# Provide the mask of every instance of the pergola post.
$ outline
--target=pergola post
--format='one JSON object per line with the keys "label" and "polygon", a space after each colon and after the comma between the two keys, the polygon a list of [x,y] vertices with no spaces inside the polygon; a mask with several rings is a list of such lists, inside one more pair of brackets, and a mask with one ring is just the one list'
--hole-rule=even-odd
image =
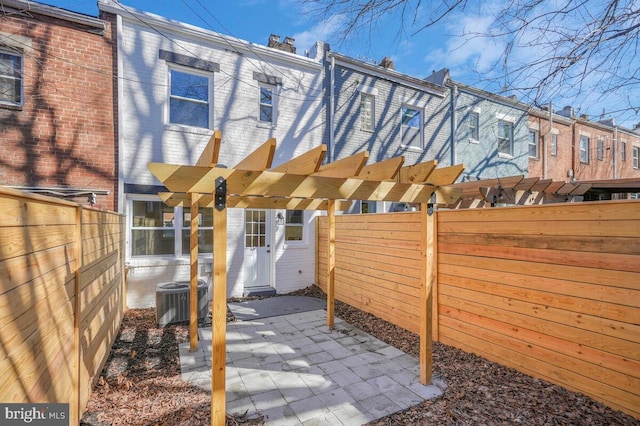
{"label": "pergola post", "polygon": [[436,280],[436,244],[437,242],[435,222],[435,212],[429,210],[427,203],[421,203],[421,240],[423,244],[423,255],[422,268],[423,268],[421,288],[421,309],[420,344],[420,383],[424,385],[430,384],[432,380],[432,297],[433,284]]}
{"label": "pergola post", "polygon": [[327,210],[328,218],[328,254],[327,263],[328,267],[327,272],[327,325],[330,329],[334,327],[335,290],[335,208],[335,200],[328,200],[328,206]]}
{"label": "pergola post", "polygon": [[227,285],[226,257],[227,247],[227,209],[225,204],[221,209],[217,204],[213,211],[213,229],[214,237],[213,260],[212,322],[212,361],[211,384],[211,425],[224,426],[225,422],[226,396],[225,391],[226,345],[226,319]]}
{"label": "pergola post", "polygon": [[191,201],[190,212],[190,263],[190,329],[190,352],[196,352],[198,340],[197,327],[198,303],[198,246],[199,206],[200,194],[191,192],[190,197]]}

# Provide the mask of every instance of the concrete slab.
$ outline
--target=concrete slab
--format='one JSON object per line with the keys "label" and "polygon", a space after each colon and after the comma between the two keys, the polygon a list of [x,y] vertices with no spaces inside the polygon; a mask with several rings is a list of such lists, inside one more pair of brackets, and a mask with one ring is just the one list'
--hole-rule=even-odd
{"label": "concrete slab", "polygon": [[301,296],[278,296],[264,299],[240,302],[228,303],[229,308],[238,321],[243,321],[306,312],[317,310],[326,309],[326,301],[317,298]]}
{"label": "concrete slab", "polygon": [[[324,300],[283,296],[274,298],[236,304],[237,317],[248,319],[227,324],[226,408],[228,413],[261,413],[267,425],[335,424],[356,425],[375,420],[442,394],[447,385],[439,378],[433,378],[436,385],[424,386],[419,383],[419,368],[417,360],[352,326],[336,318],[336,331],[327,329]],[[211,381],[211,328],[199,330],[200,340],[196,353],[189,353],[188,343],[180,346],[182,379],[210,391]]]}

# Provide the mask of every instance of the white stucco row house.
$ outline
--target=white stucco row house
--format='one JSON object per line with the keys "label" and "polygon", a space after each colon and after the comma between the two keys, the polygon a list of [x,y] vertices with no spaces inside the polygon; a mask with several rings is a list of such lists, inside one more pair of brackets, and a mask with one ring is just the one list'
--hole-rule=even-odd
{"label": "white stucco row house", "polygon": [[[127,216],[128,305],[138,307],[155,306],[155,286],[160,282],[189,280],[189,208],[165,206],[156,193],[164,189],[146,168],[149,162],[194,164],[215,130],[222,130],[222,140],[219,162],[231,168],[269,138],[276,138],[277,144],[273,165],[277,165],[322,144],[323,114],[323,43],[316,44],[307,57],[275,48],[254,44],[127,7],[115,2],[100,0],[99,7],[102,17],[117,25],[118,125],[120,210]],[[275,289],[280,293],[312,285],[315,277],[315,234],[311,228],[314,212],[231,209],[228,213],[228,296],[240,296],[253,290]],[[212,209],[200,209],[200,259],[202,275],[206,277],[212,257]],[[272,39],[273,45],[292,50],[291,40]]]}

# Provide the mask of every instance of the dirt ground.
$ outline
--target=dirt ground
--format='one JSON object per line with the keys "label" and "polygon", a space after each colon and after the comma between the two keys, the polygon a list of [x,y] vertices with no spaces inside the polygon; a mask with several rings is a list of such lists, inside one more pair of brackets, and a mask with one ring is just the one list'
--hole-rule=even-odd
{"label": "dirt ground", "polygon": [[[520,373],[482,358],[442,344],[434,343],[434,372],[445,381],[448,387],[442,396],[373,422],[369,425],[515,425],[640,425],[640,421],[582,395]],[[131,425],[210,425],[210,393],[181,381],[178,344],[188,342],[188,324],[180,324],[160,328],[155,324],[155,309],[132,309],[127,312],[120,331],[98,383],[92,394],[81,424],[98,426],[122,424]],[[413,356],[418,357],[418,336],[342,303],[336,302],[336,316]],[[260,413],[242,413],[242,415],[227,416],[227,425],[262,425],[263,419]],[[313,286],[291,294],[325,298],[324,293],[318,287]],[[228,311],[227,320],[234,321],[233,315]]]}

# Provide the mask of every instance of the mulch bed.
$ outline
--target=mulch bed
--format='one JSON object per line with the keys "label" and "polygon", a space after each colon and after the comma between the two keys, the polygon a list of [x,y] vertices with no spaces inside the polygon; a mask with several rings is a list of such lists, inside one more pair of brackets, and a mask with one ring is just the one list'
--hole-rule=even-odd
{"label": "mulch bed", "polygon": [[[393,425],[595,425],[640,425],[640,421],[584,396],[502,366],[475,355],[435,342],[433,348],[434,372],[449,385],[443,395],[369,424],[374,426]],[[122,424],[135,425],[210,425],[210,393],[181,381],[178,344],[188,342],[188,324],[171,325],[160,329],[155,322],[155,309],[131,309],[126,313],[120,330],[98,383],[91,396],[81,424],[98,426]],[[336,316],[395,347],[415,357],[419,356],[418,336],[380,319],[337,301],[335,310]],[[243,413],[243,415],[227,416],[227,425],[264,425],[261,413]],[[318,287],[313,286],[290,294],[326,298]],[[228,310],[227,321],[234,321],[233,316]]]}

